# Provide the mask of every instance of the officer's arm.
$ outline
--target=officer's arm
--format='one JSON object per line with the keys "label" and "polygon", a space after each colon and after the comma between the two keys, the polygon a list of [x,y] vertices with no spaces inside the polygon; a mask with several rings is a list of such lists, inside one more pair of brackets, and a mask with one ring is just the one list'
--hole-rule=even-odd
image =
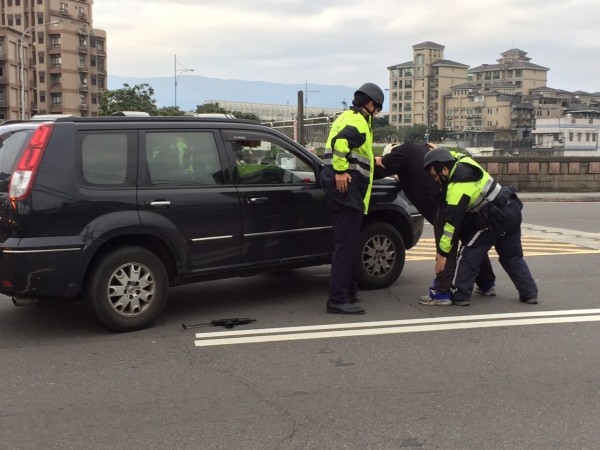
{"label": "officer's arm", "polygon": [[447,256],[453,248],[457,244],[469,202],[470,198],[467,194],[461,194],[457,201],[454,201],[453,194],[450,190],[447,196],[448,201],[445,208],[445,222],[442,235],[438,244],[438,253],[443,256]]}

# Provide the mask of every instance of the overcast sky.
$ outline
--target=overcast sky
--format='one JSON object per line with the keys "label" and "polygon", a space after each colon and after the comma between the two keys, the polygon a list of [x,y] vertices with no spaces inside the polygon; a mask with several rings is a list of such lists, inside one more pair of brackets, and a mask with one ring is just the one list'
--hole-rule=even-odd
{"label": "overcast sky", "polygon": [[600,91],[600,0],[362,0],[96,0],[93,11],[94,27],[107,31],[108,74],[128,77],[175,76],[175,54],[182,67],[194,69],[194,75],[226,79],[255,80],[294,84],[307,82],[320,84],[354,86],[370,81],[388,87],[388,66],[412,60],[412,46],[428,40],[445,46],[444,58],[474,67],[485,63],[494,65],[502,52],[514,48],[527,52],[531,62],[548,68],[548,87],[567,90]]}

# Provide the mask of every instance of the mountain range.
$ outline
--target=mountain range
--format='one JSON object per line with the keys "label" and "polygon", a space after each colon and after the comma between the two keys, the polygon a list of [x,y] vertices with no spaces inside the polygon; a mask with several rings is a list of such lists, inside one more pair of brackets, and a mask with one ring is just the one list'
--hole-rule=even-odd
{"label": "mountain range", "polygon": [[[305,106],[329,108],[343,108],[343,102],[351,103],[356,88],[339,85],[308,84],[288,84],[258,81],[250,81],[212,78],[194,75],[180,74],[177,81],[176,104],[181,110],[190,111],[207,101],[219,100],[286,105],[297,105],[298,99],[298,91],[304,91]],[[124,77],[116,75],[108,75],[108,90],[121,89],[126,82],[130,86],[146,83],[154,89],[154,97],[158,107],[175,106],[175,77]]]}

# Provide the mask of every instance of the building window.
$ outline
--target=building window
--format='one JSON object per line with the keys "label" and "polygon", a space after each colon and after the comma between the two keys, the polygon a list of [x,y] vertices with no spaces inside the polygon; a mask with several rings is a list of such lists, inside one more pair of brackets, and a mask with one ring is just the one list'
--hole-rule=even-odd
{"label": "building window", "polygon": [[97,78],[98,88],[103,89],[105,89],[105,78],[103,77],[99,77]]}
{"label": "building window", "polygon": [[39,83],[41,84],[45,83],[45,72],[39,72]]}
{"label": "building window", "polygon": [[51,74],[51,85],[54,86],[61,85],[62,83],[62,78],[61,74]]}
{"label": "building window", "polygon": [[53,107],[54,106],[62,106],[63,101],[62,97],[62,93],[57,93],[55,94],[51,94],[51,99]]}
{"label": "building window", "polygon": [[522,69],[516,69],[515,72],[515,77],[521,77],[523,76],[523,72]]}
{"label": "building window", "polygon": [[20,26],[21,24],[21,15],[19,14],[18,13],[15,17],[15,24],[16,26]]}
{"label": "building window", "polygon": [[45,63],[45,53],[43,52],[38,52],[38,63],[43,64]]}
{"label": "building window", "polygon": [[61,44],[61,38],[60,34],[51,34],[53,35],[49,35],[50,44],[52,48],[60,48]]}
{"label": "building window", "polygon": [[51,63],[52,67],[60,67],[61,65],[61,55],[59,54],[57,55],[51,55]]}
{"label": "building window", "polygon": [[68,5],[65,3],[60,3],[60,12],[64,14],[67,14],[68,12]]}

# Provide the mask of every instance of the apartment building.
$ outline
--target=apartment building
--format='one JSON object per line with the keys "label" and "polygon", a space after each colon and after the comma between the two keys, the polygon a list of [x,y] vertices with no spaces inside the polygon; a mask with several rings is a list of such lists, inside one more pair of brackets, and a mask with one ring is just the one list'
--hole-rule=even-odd
{"label": "apartment building", "polygon": [[107,90],[107,70],[106,35],[105,31],[93,28],[93,0],[0,0],[1,23],[0,28],[0,120],[28,118],[36,114],[71,114],[83,116],[98,116],[100,94]]}
{"label": "apartment building", "polygon": [[397,127],[418,124],[426,124],[430,127],[436,127],[440,129],[444,127],[444,109],[443,96],[449,92],[452,85],[466,81],[468,65],[444,59],[444,51],[445,47],[433,42],[428,41],[413,46],[413,60],[388,67],[390,75],[389,96],[389,110],[390,124]]}
{"label": "apartment building", "polygon": [[579,113],[569,113],[562,117],[554,118],[543,118],[537,119],[535,128],[533,131],[533,136],[535,140],[535,148],[547,150],[557,151],[561,154],[573,156],[596,156],[600,155],[600,118],[598,113],[591,114],[580,111]]}
{"label": "apartment building", "polygon": [[486,64],[470,69],[466,65],[444,59],[444,47],[430,41],[413,46],[413,61],[388,67],[390,75],[390,124],[395,126],[425,124],[430,128],[446,129],[455,132],[487,133],[498,139],[517,140],[530,139],[536,116],[557,117],[562,113],[562,102],[543,95],[546,85],[548,68],[532,63],[526,52],[518,49],[511,49],[501,54],[496,64]]}
{"label": "apartment building", "polygon": [[497,83],[503,83],[511,85],[514,87],[513,95],[528,95],[531,89],[546,86],[547,80],[547,73],[550,69],[530,62],[532,58],[526,57],[527,53],[518,49],[511,49],[500,54],[501,58],[497,60],[497,64],[483,64],[467,71],[468,80],[479,85],[483,92],[488,92],[496,89]]}

